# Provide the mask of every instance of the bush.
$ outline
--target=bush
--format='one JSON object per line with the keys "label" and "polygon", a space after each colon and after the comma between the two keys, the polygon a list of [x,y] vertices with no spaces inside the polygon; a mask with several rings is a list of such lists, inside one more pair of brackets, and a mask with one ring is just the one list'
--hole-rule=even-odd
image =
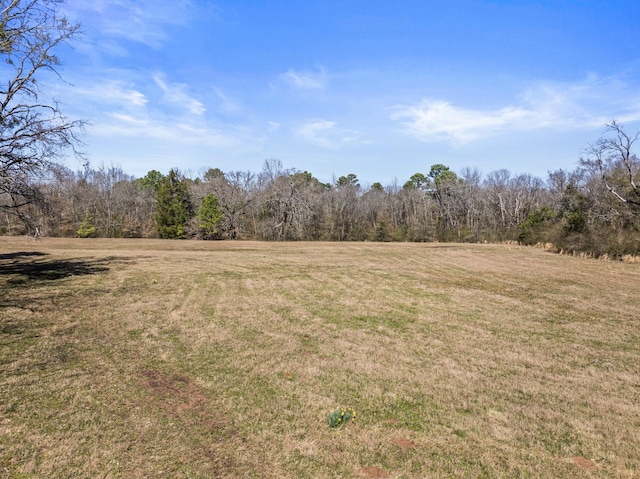
{"label": "bush", "polygon": [[532,211],[527,217],[524,222],[519,225],[518,229],[519,231],[518,238],[521,243],[530,245],[540,243],[546,243],[549,237],[548,230],[551,223],[556,217],[555,213],[547,205]]}
{"label": "bush", "polygon": [[95,237],[96,233],[96,229],[93,218],[90,213],[85,213],[83,221],[76,232],[77,236],[84,238]]}

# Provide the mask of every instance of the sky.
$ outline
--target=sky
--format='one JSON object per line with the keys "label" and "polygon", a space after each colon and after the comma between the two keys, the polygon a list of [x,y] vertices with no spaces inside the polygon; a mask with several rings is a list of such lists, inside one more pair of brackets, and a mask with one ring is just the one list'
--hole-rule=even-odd
{"label": "sky", "polygon": [[[640,2],[575,0],[393,0],[219,0],[69,0],[63,8],[68,18],[82,25],[83,36],[59,50],[62,80],[49,78],[51,90],[68,117],[88,121],[82,149],[92,166],[116,166],[139,178],[153,169],[166,173],[174,167],[195,178],[211,167],[226,171],[261,171],[266,159],[280,160],[284,168],[307,171],[325,183],[352,172],[362,184],[404,182],[415,172],[428,173],[432,164],[443,163],[458,173],[467,166],[485,174],[504,168],[515,174],[528,173],[546,179],[548,171],[575,169],[586,148],[604,134],[605,124],[615,119],[631,132],[640,131],[640,49],[637,36]],[[66,163],[71,169],[80,169],[82,162],[70,156]]]}

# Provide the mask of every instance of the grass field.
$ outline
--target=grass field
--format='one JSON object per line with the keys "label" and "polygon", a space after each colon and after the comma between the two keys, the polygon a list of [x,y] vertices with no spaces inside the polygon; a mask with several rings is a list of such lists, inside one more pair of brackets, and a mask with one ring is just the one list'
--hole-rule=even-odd
{"label": "grass field", "polygon": [[[640,265],[554,255],[540,249],[501,245],[208,242],[186,241],[31,239],[0,236],[0,478],[244,478],[444,478],[640,478]],[[356,420],[332,429],[325,420],[333,410],[350,407],[357,411]]]}

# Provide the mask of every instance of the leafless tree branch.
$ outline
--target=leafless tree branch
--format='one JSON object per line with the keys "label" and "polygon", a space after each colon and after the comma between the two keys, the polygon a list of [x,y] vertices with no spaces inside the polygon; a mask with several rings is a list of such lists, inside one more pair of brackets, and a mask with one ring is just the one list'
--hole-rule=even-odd
{"label": "leafless tree branch", "polygon": [[5,65],[0,72],[7,76],[6,84],[0,79],[0,209],[16,210],[25,205],[42,199],[35,184],[70,148],[75,154],[80,141],[79,136],[85,122],[68,119],[62,112],[56,100],[46,100],[47,95],[42,90],[41,75],[49,73],[59,76],[57,69],[60,63],[54,52],[60,45],[79,36],[79,25],[70,23],[58,9],[63,0],[0,0],[0,58]]}

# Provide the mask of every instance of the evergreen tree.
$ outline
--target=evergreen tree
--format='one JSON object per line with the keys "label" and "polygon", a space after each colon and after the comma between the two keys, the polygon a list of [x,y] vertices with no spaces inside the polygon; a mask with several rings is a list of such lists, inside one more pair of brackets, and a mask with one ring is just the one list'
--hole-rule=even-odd
{"label": "evergreen tree", "polygon": [[84,216],[83,221],[79,227],[76,233],[79,237],[84,238],[95,237],[96,233],[96,228],[93,216],[87,211]]}
{"label": "evergreen tree", "polygon": [[168,175],[161,179],[156,190],[156,207],[155,216],[157,233],[160,238],[167,239],[177,239],[185,237],[186,227],[193,214],[193,208],[189,197],[187,184],[179,175],[175,170],[171,170]]}
{"label": "evergreen tree", "polygon": [[136,179],[134,183],[142,189],[148,189],[157,190],[164,177],[159,171],[155,170],[150,170],[145,177]]}
{"label": "evergreen tree", "polygon": [[202,203],[199,210],[198,215],[199,226],[205,239],[213,239],[219,232],[219,227],[223,218],[223,214],[220,209],[218,203],[218,199],[212,194],[207,194],[203,199]]}

